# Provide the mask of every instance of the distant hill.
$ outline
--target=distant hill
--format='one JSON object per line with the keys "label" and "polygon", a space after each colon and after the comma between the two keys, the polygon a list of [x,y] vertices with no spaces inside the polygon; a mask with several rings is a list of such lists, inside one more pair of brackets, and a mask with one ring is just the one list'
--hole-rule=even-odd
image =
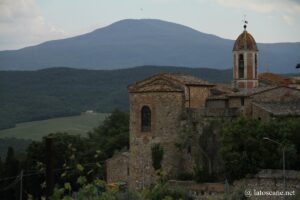
{"label": "distant hill", "polygon": [[128,110],[128,98],[127,87],[128,85],[160,72],[177,72],[188,73],[206,80],[217,82],[230,82],[232,74],[231,70],[223,70],[175,67],[162,67],[144,66],[135,68],[116,70],[88,70],[65,68],[54,68],[35,71],[0,71],[0,129],[12,127],[17,123],[66,116],[77,115],[87,110],[94,110],[98,112],[109,112],[116,108],[124,110]]}
{"label": "distant hill", "polygon": [[[185,26],[160,20],[144,19],[142,20],[123,20],[106,27],[98,29],[90,33],[66,39],[46,42],[39,45],[25,48],[18,50],[0,51],[0,70],[33,70],[61,66],[90,69],[117,69],[126,68],[134,66],[147,65],[186,66],[193,67],[204,67],[222,69],[227,69],[232,67],[232,57],[231,53],[234,41],[203,33]],[[296,43],[257,44],[260,51],[260,68],[263,72],[267,69],[274,72],[285,73],[291,73],[296,72],[295,65],[300,62],[300,42]]]}

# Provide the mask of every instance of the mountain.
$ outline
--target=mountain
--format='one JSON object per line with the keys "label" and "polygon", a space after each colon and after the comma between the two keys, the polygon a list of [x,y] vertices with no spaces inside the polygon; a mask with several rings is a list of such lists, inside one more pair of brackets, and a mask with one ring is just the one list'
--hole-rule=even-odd
{"label": "mountain", "polygon": [[[232,68],[232,54],[233,40],[223,39],[214,35],[206,34],[185,26],[159,20],[148,19],[136,20],[129,19],[120,21],[86,34],[70,38],[46,42],[36,46],[27,47],[19,50],[0,51],[0,70],[33,70],[59,66],[90,69],[118,69],[144,65],[159,65],[178,66],[201,67],[208,67],[220,69]],[[257,44],[260,51],[260,70],[264,71],[267,69],[274,72],[286,73],[291,72],[296,72],[295,65],[300,62],[300,42],[296,43]]]}
{"label": "mountain", "polygon": [[137,81],[161,72],[179,72],[191,74],[206,80],[222,82],[223,81],[228,82],[231,80],[232,70],[222,70],[168,67],[160,67],[144,66],[134,68],[118,70],[85,70],[66,68],[58,68],[46,69],[35,71],[0,71],[0,129],[12,127],[17,123],[21,122],[39,120],[65,116],[76,115],[87,110],[94,110],[100,112],[111,112],[115,107],[124,110],[128,110],[128,100],[127,85],[131,84]]}

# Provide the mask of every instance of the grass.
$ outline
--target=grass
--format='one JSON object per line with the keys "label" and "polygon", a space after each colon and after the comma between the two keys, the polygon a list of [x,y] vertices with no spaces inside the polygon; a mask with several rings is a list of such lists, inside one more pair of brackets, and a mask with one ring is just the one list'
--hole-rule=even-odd
{"label": "grass", "polygon": [[21,139],[41,140],[45,136],[51,133],[62,132],[66,132],[70,134],[79,134],[85,136],[87,132],[100,125],[108,114],[104,113],[85,113],[78,116],[64,117],[51,119],[47,120],[37,121],[22,123],[17,124],[15,128],[5,129],[0,131],[0,138],[9,138],[13,137]]}

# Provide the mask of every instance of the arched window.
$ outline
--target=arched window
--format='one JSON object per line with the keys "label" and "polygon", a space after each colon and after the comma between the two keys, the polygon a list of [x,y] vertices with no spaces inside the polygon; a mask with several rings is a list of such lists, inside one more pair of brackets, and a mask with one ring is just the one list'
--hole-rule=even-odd
{"label": "arched window", "polygon": [[244,78],[244,56],[245,55],[241,54],[239,56],[239,60],[238,67],[239,65],[238,69],[239,73],[239,78]]}
{"label": "arched window", "polygon": [[151,130],[151,111],[149,107],[147,106],[143,106],[141,110],[141,130],[142,132],[146,132]]}

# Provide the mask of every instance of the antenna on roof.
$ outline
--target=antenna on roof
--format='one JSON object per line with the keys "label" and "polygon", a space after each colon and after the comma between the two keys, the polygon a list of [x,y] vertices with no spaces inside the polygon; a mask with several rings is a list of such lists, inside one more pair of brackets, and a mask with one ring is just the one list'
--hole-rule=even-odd
{"label": "antenna on roof", "polygon": [[243,18],[244,27],[243,25],[245,32],[247,27],[248,21],[246,19],[246,15],[244,15],[244,20]]}

